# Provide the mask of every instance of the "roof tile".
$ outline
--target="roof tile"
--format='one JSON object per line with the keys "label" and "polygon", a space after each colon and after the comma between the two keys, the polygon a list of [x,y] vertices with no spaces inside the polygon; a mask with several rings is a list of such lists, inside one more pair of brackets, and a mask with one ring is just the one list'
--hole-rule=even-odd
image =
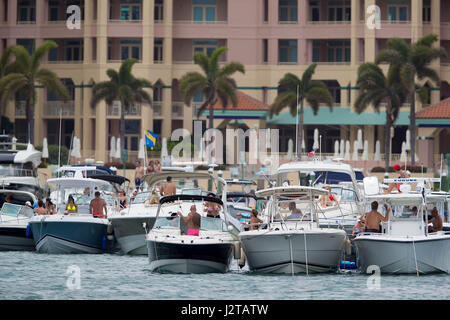
{"label": "roof tile", "polygon": [[447,98],[433,105],[424,108],[416,113],[416,118],[421,119],[450,119],[450,98]]}
{"label": "roof tile", "polygon": [[[234,108],[230,100],[226,108],[230,110],[254,110],[261,111],[268,110],[269,106],[258,100],[242,92],[243,91],[236,90],[236,92],[238,100],[238,105]],[[222,103],[221,105],[220,99],[214,106],[215,111],[216,110],[223,110]]]}

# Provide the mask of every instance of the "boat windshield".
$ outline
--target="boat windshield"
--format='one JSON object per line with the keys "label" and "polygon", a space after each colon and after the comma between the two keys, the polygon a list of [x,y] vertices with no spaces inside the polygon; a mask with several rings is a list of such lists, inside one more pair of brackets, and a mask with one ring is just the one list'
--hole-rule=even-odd
{"label": "boat windshield", "polygon": [[22,177],[27,176],[34,177],[35,175],[33,170],[31,169],[24,169],[21,164],[20,164],[1,163],[0,166],[0,176],[20,176]]}
{"label": "boat windshield", "polygon": [[16,217],[30,217],[34,216],[34,212],[33,212],[32,208],[27,207],[13,204],[5,202],[2,207],[0,213],[2,215]]}
{"label": "boat windshield", "polygon": [[159,217],[155,222],[153,229],[154,228],[172,229],[176,229],[180,228],[180,217]]}
{"label": "boat windshield", "polygon": [[[90,205],[91,200],[93,199],[90,195],[82,194],[70,194],[73,196],[74,200],[77,205]],[[107,206],[112,206],[116,205],[116,199],[113,195],[105,194],[101,194],[101,198],[105,200],[107,204]]]}
{"label": "boat windshield", "polygon": [[142,193],[138,193],[135,198],[132,202],[132,204],[140,204],[144,203],[149,200],[152,193],[150,192],[140,192]]}
{"label": "boat windshield", "polygon": [[289,221],[312,221],[312,217],[311,213],[313,204],[309,201],[299,201],[294,199],[290,200],[284,199],[280,199],[276,204],[276,213],[274,217],[274,221],[282,221],[280,220]]}
{"label": "boat windshield", "polygon": [[209,217],[202,217],[201,220],[201,228],[202,230],[219,231],[226,231],[226,226],[222,219]]}
{"label": "boat windshield", "polygon": [[[422,209],[422,206],[394,205],[395,206],[391,206],[392,214],[392,219],[393,221],[398,220],[402,220],[406,219],[411,220],[419,220],[421,215],[420,213]],[[383,210],[381,210],[379,207],[378,211],[382,211],[384,211],[384,207]],[[385,213],[383,212],[383,216]]]}

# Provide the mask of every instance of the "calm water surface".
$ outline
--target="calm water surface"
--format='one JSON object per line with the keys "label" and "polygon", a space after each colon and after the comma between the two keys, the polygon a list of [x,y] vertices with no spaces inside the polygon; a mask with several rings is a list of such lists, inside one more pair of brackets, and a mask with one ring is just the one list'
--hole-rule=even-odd
{"label": "calm water surface", "polygon": [[[402,276],[381,275],[379,290],[371,290],[367,288],[368,275],[355,272],[330,274],[285,276],[263,275],[252,274],[247,271],[238,270],[237,264],[233,262],[231,271],[226,274],[182,275],[160,274],[150,272],[147,257],[140,257],[104,254],[100,255],[50,255],[31,252],[0,252],[0,299],[152,299],[270,299],[419,299],[450,299],[450,275]],[[71,290],[66,286],[69,277],[68,266],[77,265],[80,271],[80,289]]]}

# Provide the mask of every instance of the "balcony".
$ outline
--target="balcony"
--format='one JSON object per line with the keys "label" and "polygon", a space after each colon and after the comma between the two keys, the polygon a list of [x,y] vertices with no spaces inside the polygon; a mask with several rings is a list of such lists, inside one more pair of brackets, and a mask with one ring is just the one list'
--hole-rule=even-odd
{"label": "balcony", "polygon": [[178,102],[174,101],[173,103],[172,101],[172,117],[183,117],[184,112],[183,111],[184,107],[184,103],[182,102]]}
{"label": "balcony", "polygon": [[156,117],[161,117],[162,115],[162,101],[153,101],[153,116]]}
{"label": "balcony", "polygon": [[[120,117],[121,115],[121,103],[118,101],[114,101],[113,105],[109,105],[107,111],[107,116],[114,117]],[[125,112],[124,116],[141,116],[141,105],[139,104],[135,104],[137,105],[131,106]]]}
{"label": "balcony", "polygon": [[62,101],[47,101],[44,107],[44,116],[49,117],[59,117],[60,115],[63,117],[73,117],[75,113],[75,108],[74,101],[70,101],[66,102]]}
{"label": "balcony", "polygon": [[20,100],[22,101],[16,101],[15,104],[15,116],[18,117],[25,117],[26,115],[26,101]]}

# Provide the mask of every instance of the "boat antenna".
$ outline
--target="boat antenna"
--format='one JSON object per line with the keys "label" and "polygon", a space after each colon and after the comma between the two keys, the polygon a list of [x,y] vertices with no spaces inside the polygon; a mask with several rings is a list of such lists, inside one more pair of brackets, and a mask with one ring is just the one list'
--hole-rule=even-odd
{"label": "boat antenna", "polygon": [[319,138],[319,161],[322,161],[321,156],[321,143],[322,135],[320,135]]}
{"label": "boat antenna", "polygon": [[[298,124],[299,112],[298,108],[299,106],[299,85],[297,85],[296,98],[296,106],[297,110],[296,115],[296,141],[295,139],[296,143],[296,156],[297,160],[299,160],[298,157],[298,133],[299,127],[298,129],[299,122]],[[301,151],[301,146],[300,149]],[[302,138],[303,140],[303,137]]]}
{"label": "boat antenna", "polygon": [[62,106],[60,109],[60,115],[59,132],[59,141],[58,158],[58,170],[60,167],[61,158],[60,160],[61,151],[61,139],[62,123]]}
{"label": "boat antenna", "polygon": [[440,178],[439,187],[439,191],[442,191],[442,171],[443,173],[442,168],[443,159],[443,155],[441,152],[440,167]]}
{"label": "boat antenna", "polygon": [[68,166],[70,163],[70,157],[73,145],[74,133],[74,131],[72,131],[72,133],[70,145],[68,156],[67,163]]}

